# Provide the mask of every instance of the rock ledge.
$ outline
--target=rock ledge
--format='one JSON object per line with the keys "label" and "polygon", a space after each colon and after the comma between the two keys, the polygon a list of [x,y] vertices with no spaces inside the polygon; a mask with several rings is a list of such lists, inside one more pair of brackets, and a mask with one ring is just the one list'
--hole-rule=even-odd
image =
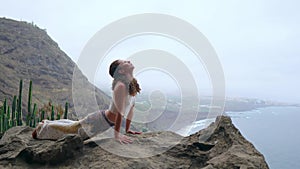
{"label": "rock ledge", "polygon": [[121,145],[110,138],[102,139],[95,139],[84,142],[76,135],[69,135],[57,141],[43,140],[35,140],[31,138],[31,133],[33,129],[29,127],[15,127],[10,129],[5,133],[0,141],[0,168],[28,168],[37,167],[50,168],[54,165],[59,167],[70,168],[84,168],[88,167],[95,168],[198,168],[213,169],[236,168],[255,168],[265,169],[269,168],[262,154],[256,150],[254,146],[242,136],[238,129],[233,125],[231,119],[226,116],[219,116],[214,123],[210,124],[207,128],[187,137],[182,137],[174,133],[168,131],[147,133],[136,136],[131,136],[135,138],[134,144],[128,145]]}

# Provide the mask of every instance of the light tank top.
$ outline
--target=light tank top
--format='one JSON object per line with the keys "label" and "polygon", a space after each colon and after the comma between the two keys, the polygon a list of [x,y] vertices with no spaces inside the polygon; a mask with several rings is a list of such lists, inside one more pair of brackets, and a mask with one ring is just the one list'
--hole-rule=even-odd
{"label": "light tank top", "polygon": [[[135,103],[135,97],[130,95],[128,95],[125,102],[125,109],[124,116],[126,117],[128,114],[131,108]],[[118,112],[118,111],[114,103],[114,96],[113,94],[113,98],[111,102],[108,110],[114,113]]]}

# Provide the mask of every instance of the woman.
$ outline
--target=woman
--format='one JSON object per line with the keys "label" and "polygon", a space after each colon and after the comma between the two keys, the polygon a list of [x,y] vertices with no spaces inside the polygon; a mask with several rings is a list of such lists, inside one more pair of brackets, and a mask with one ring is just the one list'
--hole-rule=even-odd
{"label": "woman", "polygon": [[121,124],[123,115],[127,117],[125,131],[131,134],[141,134],[141,132],[130,131],[130,126],[133,115],[133,111],[135,99],[135,95],[141,91],[140,87],[136,80],[133,76],[133,72],[134,66],[130,61],[121,60],[117,60],[112,62],[109,69],[109,73],[114,79],[112,85],[113,94],[112,97],[112,101],[108,110],[105,110],[89,114],[87,117],[78,121],[74,121],[65,119],[52,121],[44,120],[41,122],[39,124],[32,134],[33,138],[40,139],[50,139],[55,140],[61,137],[66,134],[78,134],[85,139],[92,137],[98,133],[103,132],[114,125],[114,138],[121,143],[131,143],[132,141],[130,138],[120,133]]}

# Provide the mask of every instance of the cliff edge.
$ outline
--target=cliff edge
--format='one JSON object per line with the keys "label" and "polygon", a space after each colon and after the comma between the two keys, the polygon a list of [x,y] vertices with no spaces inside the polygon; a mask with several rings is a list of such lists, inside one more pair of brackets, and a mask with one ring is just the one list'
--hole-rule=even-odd
{"label": "cliff edge", "polygon": [[49,168],[53,167],[72,168],[84,168],[88,167],[93,168],[195,168],[216,169],[239,168],[243,169],[254,168],[267,169],[268,167],[263,155],[255,149],[255,147],[241,135],[240,131],[232,124],[230,117],[224,116],[219,116],[214,123],[210,124],[207,128],[187,137],[182,137],[172,132],[168,131],[145,133],[141,135],[134,136],[134,143],[129,145],[122,145],[111,138],[95,138],[92,140],[83,141],[76,135],[69,135],[57,141],[41,140],[35,140],[31,138],[31,133],[33,128],[23,126],[9,129],[4,135],[0,141],[0,168],[29,168],[36,167]]}

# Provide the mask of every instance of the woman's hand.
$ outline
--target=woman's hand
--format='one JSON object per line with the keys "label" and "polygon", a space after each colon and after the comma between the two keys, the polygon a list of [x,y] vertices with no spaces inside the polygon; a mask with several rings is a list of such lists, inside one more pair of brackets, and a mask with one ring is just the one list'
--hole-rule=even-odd
{"label": "woman's hand", "polygon": [[119,136],[115,136],[116,141],[119,141],[121,145],[122,144],[124,143],[125,144],[129,144],[133,142],[131,138],[125,135],[121,134],[117,135]]}

